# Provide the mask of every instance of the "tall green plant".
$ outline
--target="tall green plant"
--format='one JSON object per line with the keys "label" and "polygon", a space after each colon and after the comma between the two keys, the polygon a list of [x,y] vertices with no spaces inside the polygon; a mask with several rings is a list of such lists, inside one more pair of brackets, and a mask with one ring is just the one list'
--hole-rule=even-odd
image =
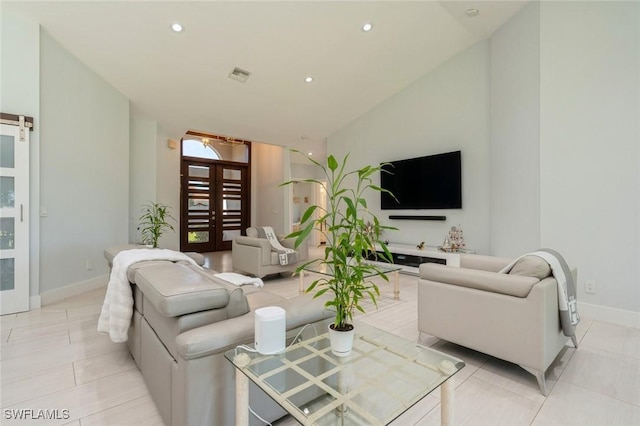
{"label": "tall green plant", "polygon": [[[376,245],[382,247],[383,253],[379,255],[385,260],[391,262],[392,257],[385,244],[380,243],[381,231],[397,228],[381,225],[378,219],[368,208],[365,196],[368,192],[390,192],[372,183],[372,176],[385,171],[381,166],[365,166],[357,170],[345,171],[349,155],[347,154],[341,163],[332,155],[327,158],[327,167],[310,158],[308,159],[322,170],[326,178],[326,183],[316,179],[289,181],[281,185],[287,185],[297,182],[308,182],[320,185],[324,188],[327,195],[327,204],[326,209],[316,205],[309,206],[300,221],[306,226],[288,236],[296,238],[295,245],[299,246],[314,229],[325,235],[326,245],[323,258],[310,261],[297,268],[297,272],[314,263],[324,264],[331,272],[331,278],[322,277],[316,280],[307,288],[305,292],[315,292],[314,297],[319,297],[326,293],[331,293],[334,297],[326,302],[324,306],[335,309],[336,314],[333,328],[337,330],[348,330],[352,328],[353,314],[355,310],[365,313],[360,301],[368,297],[377,307],[377,298],[380,294],[378,286],[364,277],[374,274],[381,277],[388,282],[388,277],[375,265],[368,261],[368,255],[376,253]],[[316,211],[319,215],[314,218]]]}
{"label": "tall green plant", "polygon": [[139,219],[139,225],[138,229],[141,233],[143,244],[150,245],[154,248],[158,248],[158,241],[160,237],[165,231],[170,230],[174,231],[173,226],[167,221],[170,219],[174,221],[175,220],[168,210],[170,207],[158,203],[150,202],[144,205],[141,210],[142,214]]}

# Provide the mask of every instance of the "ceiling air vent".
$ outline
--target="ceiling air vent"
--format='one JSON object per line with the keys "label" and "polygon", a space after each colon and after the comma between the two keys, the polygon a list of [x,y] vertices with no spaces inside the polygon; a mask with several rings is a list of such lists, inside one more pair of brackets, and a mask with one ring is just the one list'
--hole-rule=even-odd
{"label": "ceiling air vent", "polygon": [[230,78],[239,81],[243,83],[249,78],[250,74],[248,71],[235,67],[232,72],[227,76]]}

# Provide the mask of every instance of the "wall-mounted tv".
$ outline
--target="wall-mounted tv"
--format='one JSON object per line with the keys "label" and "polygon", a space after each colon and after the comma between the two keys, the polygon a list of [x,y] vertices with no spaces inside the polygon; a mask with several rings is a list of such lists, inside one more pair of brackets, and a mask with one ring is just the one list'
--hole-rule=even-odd
{"label": "wall-mounted tv", "polygon": [[461,168],[461,150],[440,154],[389,162],[391,164],[383,168],[391,173],[381,172],[381,187],[390,191],[394,194],[397,200],[385,192],[381,192],[381,209],[385,210],[402,209],[462,209]]}

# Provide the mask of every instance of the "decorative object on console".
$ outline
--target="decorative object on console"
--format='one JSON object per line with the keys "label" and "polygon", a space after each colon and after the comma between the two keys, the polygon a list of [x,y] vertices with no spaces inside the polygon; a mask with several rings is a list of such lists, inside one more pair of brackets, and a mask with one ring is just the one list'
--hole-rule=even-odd
{"label": "decorative object on console", "polygon": [[[368,255],[379,256],[392,264],[392,257],[385,244],[380,244],[380,235],[383,230],[396,228],[381,225],[377,217],[368,209],[365,194],[370,191],[384,192],[393,195],[373,183],[372,176],[383,171],[384,164],[376,166],[367,165],[356,170],[346,171],[346,164],[349,156],[348,153],[340,164],[332,154],[327,158],[327,167],[309,157],[305,157],[322,170],[327,182],[314,179],[306,179],[302,181],[317,184],[324,188],[327,196],[327,208],[312,205],[305,212],[301,220],[305,227],[289,235],[296,238],[296,246],[301,245],[314,228],[326,237],[325,258],[312,260],[297,268],[297,274],[312,263],[318,263],[327,267],[331,273],[316,280],[307,288],[306,292],[316,291],[314,297],[318,297],[328,292],[333,294],[333,298],[325,302],[325,307],[335,309],[335,318],[329,329],[345,332],[353,330],[352,319],[354,309],[364,313],[360,300],[367,297],[377,306],[376,298],[380,293],[376,284],[363,277],[374,274],[389,282],[388,277],[374,264],[368,261]],[[351,346],[347,349],[332,349],[335,356],[348,356],[351,352]],[[280,185],[289,185],[299,181],[288,181]],[[376,246],[382,247],[382,252],[376,253]],[[315,212],[320,214],[314,217]]]}
{"label": "decorative object on console", "polygon": [[446,236],[444,240],[443,245],[438,247],[441,250],[447,252],[464,252],[466,245],[464,239],[462,228],[458,225],[459,226],[452,226],[450,230]]}
{"label": "decorative object on console", "polygon": [[416,246],[419,250],[423,250],[424,248],[425,242],[423,241]]}
{"label": "decorative object on console", "polygon": [[169,230],[174,231],[173,226],[167,221],[170,219],[174,221],[175,220],[169,211],[170,207],[159,203],[150,202],[141,208],[142,214],[139,219],[139,225],[137,229],[141,231],[141,235],[143,244],[148,245],[154,248],[158,248],[158,240],[163,233]]}

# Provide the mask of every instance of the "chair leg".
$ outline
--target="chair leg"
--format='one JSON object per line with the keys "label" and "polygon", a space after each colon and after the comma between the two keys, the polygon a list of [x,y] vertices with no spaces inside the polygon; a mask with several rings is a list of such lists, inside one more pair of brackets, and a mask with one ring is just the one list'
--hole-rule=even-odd
{"label": "chair leg", "polygon": [[545,379],[545,372],[541,372],[537,370],[527,367],[520,365],[520,367],[536,377],[541,392],[544,396],[548,396]]}

